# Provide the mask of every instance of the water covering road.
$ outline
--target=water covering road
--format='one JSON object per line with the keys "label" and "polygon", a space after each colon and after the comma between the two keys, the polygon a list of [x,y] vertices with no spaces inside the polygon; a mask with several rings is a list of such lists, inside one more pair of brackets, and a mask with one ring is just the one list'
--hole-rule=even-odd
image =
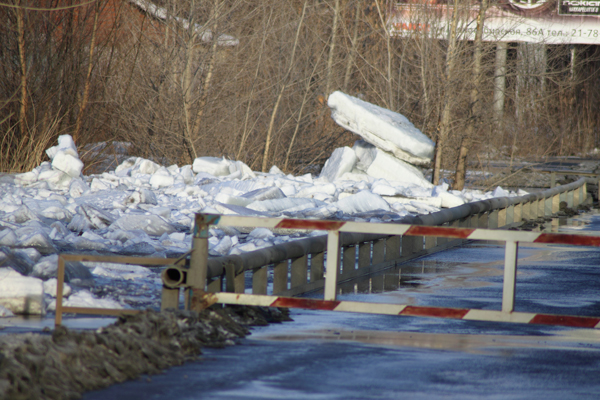
{"label": "water covering road", "polygon": [[[218,350],[206,349],[202,360],[169,370],[158,376],[146,377],[85,395],[84,399],[242,399],[401,399],[466,399],[597,398],[600,394],[600,334],[598,330],[426,318],[384,316],[299,310],[292,310],[292,322],[257,328],[241,345]],[[367,280],[346,284],[339,299],[437,306],[491,309],[501,309],[503,247],[479,242],[424,258]],[[557,246],[525,245],[520,247],[516,300],[516,311],[595,316],[600,315],[600,249]],[[600,233],[600,215],[588,215],[576,219],[573,226],[563,229]]]}

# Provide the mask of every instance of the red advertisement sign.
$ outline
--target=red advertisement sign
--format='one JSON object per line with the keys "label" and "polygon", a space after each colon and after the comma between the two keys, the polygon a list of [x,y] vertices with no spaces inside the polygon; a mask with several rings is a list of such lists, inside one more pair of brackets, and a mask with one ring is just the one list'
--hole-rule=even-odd
{"label": "red advertisement sign", "polygon": [[[483,39],[487,41],[524,42],[555,44],[600,44],[600,0],[501,0],[490,2],[485,18]],[[426,33],[428,36],[441,39],[447,38],[453,9],[453,0],[402,0],[392,7],[388,20],[388,29],[392,36],[408,37],[413,35]],[[479,2],[461,0],[459,8],[460,24],[458,33],[461,39],[474,40]]]}

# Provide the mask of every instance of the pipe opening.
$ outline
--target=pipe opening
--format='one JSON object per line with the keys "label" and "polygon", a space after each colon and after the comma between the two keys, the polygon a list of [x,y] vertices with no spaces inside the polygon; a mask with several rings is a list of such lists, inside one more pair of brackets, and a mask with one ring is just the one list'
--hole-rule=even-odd
{"label": "pipe opening", "polygon": [[177,287],[186,283],[186,277],[187,273],[179,267],[169,266],[162,272],[161,277],[163,282],[165,286],[170,287]]}

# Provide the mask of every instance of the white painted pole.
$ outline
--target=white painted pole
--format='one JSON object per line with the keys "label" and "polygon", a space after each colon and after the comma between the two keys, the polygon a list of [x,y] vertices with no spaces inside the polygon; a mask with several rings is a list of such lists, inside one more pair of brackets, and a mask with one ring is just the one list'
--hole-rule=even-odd
{"label": "white painted pole", "polygon": [[336,291],[339,266],[340,254],[339,237],[340,233],[337,231],[328,231],[327,250],[327,255],[325,279],[324,300],[336,300]]}
{"label": "white painted pole", "polygon": [[502,312],[512,312],[514,309],[515,296],[517,263],[518,251],[518,243],[514,241],[506,241],[505,248],[505,254],[504,277],[503,285],[502,308]]}

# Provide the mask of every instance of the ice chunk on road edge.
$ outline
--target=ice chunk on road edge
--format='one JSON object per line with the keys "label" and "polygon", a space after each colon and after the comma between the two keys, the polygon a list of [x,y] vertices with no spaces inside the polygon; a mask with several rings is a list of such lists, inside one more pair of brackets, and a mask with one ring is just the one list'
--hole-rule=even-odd
{"label": "ice chunk on road edge", "polygon": [[45,313],[44,292],[42,280],[37,278],[24,276],[10,268],[0,268],[0,305],[6,308],[15,314],[41,315]]}

